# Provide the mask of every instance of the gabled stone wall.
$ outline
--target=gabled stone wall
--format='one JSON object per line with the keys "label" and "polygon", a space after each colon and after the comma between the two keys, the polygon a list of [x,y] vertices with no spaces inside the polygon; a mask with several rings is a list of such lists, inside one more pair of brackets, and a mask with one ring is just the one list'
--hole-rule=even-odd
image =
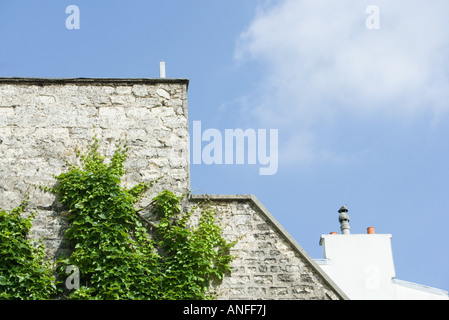
{"label": "gabled stone wall", "polygon": [[221,284],[215,288],[219,299],[271,299],[331,300],[346,299],[345,294],[339,290],[334,283],[317,265],[253,195],[192,195],[192,202],[203,201],[216,209],[219,222],[224,229],[224,237],[231,241],[239,239],[231,253],[235,258],[232,263],[233,271],[230,275],[226,276]]}

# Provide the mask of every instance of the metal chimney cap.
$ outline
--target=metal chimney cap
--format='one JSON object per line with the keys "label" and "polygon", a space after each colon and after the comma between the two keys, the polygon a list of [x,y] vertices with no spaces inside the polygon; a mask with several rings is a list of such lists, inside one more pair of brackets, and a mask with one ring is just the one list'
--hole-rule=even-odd
{"label": "metal chimney cap", "polygon": [[340,213],[339,217],[339,221],[341,225],[340,230],[341,228],[342,234],[350,234],[349,217],[350,216],[346,213],[348,212],[347,205],[345,205],[341,207],[338,212]]}
{"label": "metal chimney cap", "polygon": [[346,213],[348,212],[347,205],[345,205],[341,207],[338,212],[340,213],[339,218],[339,219],[340,224],[342,221],[349,221],[349,215]]}

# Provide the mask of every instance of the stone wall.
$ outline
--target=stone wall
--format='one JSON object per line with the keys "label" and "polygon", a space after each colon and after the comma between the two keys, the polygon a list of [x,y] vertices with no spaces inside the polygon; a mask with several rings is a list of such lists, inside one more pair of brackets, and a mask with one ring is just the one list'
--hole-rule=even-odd
{"label": "stone wall", "polygon": [[[126,167],[128,171],[122,182],[130,186],[143,182],[160,179],[141,205],[145,207],[160,190],[168,189],[179,195],[189,192],[190,186],[189,159],[189,138],[187,108],[187,94],[188,80],[178,79],[44,79],[0,78],[0,208],[9,210],[19,205],[28,193],[30,202],[29,207],[36,212],[30,237],[42,239],[51,258],[69,250],[62,237],[68,224],[64,209],[58,203],[53,195],[40,191],[35,185],[52,186],[56,182],[53,176],[67,170],[69,163],[75,160],[75,145],[86,148],[95,134],[102,142],[101,146],[107,157],[112,156],[115,142],[121,137],[128,139],[129,152]],[[239,240],[233,250],[233,271],[215,288],[220,299],[341,299],[346,297],[263,206],[254,196],[239,195],[233,196],[218,195],[210,198],[212,204],[217,210],[218,218],[224,229],[224,236],[230,240]],[[184,204],[188,207],[209,197],[194,195]]]}
{"label": "stone wall", "polygon": [[238,240],[231,253],[235,257],[232,263],[233,271],[231,275],[225,276],[224,280],[216,289],[219,299],[285,299],[334,300],[346,298],[345,294],[337,288],[335,284],[317,265],[253,195],[191,195],[192,202],[205,201],[218,211],[217,217],[224,230],[224,237],[231,241]]}
{"label": "stone wall", "polygon": [[151,194],[155,195],[164,189],[169,189],[177,193],[185,193],[190,189],[189,166],[189,142],[187,108],[187,94],[188,80],[152,79],[0,79],[0,208],[9,210],[19,205],[28,191],[30,195],[30,208],[38,208],[31,232],[33,237],[45,239],[45,244],[51,253],[65,249],[61,239],[67,223],[53,196],[31,186],[36,185],[52,186],[56,182],[52,175],[57,175],[68,168],[66,162],[75,160],[75,146],[86,147],[91,141],[95,134],[102,140],[106,155],[111,156],[114,149],[114,144],[120,137],[127,138],[130,150],[126,165],[128,171],[123,182],[131,186],[137,183],[156,179],[160,179]]}

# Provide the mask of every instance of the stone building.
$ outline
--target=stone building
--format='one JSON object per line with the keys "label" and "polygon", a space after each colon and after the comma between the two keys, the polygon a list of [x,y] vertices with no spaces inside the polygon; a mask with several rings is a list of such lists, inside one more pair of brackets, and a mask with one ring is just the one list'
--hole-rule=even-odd
{"label": "stone building", "polygon": [[[56,256],[68,249],[62,238],[68,223],[54,196],[31,186],[36,185],[52,186],[55,182],[54,176],[68,168],[66,162],[75,159],[75,146],[86,146],[95,135],[103,141],[112,142],[126,136],[129,147],[129,155],[126,165],[129,170],[123,182],[130,186],[145,181],[159,179],[149,198],[167,188],[177,194],[189,193],[190,187],[189,154],[189,137],[187,99],[188,79],[70,79],[11,78],[0,78],[0,207],[9,210],[19,205],[28,193],[31,207],[35,209],[36,215],[31,232],[32,237],[43,239],[50,256]],[[216,289],[220,299],[347,299],[347,297],[263,206],[254,195],[191,195],[190,204],[208,198],[217,210],[220,222],[225,226],[224,234],[229,240],[239,239],[232,253],[235,257],[232,271]],[[114,143],[102,145],[105,155],[112,155]]]}

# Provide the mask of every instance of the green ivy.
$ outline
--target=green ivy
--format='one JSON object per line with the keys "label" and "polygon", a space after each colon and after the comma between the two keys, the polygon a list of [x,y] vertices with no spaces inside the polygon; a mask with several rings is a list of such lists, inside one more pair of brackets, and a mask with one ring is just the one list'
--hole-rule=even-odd
{"label": "green ivy", "polygon": [[55,187],[45,189],[57,194],[61,203],[69,208],[70,225],[65,234],[73,249],[73,253],[68,257],[61,258],[57,263],[62,276],[67,265],[76,265],[79,269],[81,287],[68,295],[68,299],[211,299],[214,295],[208,290],[212,281],[222,279],[223,275],[231,270],[230,265],[232,258],[228,251],[234,244],[226,241],[221,234],[221,228],[215,223],[214,210],[206,206],[201,209],[201,216],[196,227],[189,226],[188,221],[195,208],[185,213],[179,204],[183,196],[175,196],[171,191],[163,191],[153,199],[152,211],[160,221],[157,225],[142,216],[135,208],[136,203],[153,184],[141,183],[129,189],[120,185],[121,179],[125,172],[124,165],[128,150],[126,144],[119,142],[109,163],[105,163],[105,157],[99,153],[99,141],[95,138],[93,143],[85,154],[77,151],[80,164],[71,166],[69,171],[56,176],[58,182]]}
{"label": "green ivy", "polygon": [[221,280],[224,274],[230,270],[230,263],[233,257],[228,253],[234,243],[228,243],[221,235],[221,228],[215,224],[214,210],[210,208],[203,208],[197,229],[191,229],[187,228],[187,222],[193,211],[179,215],[180,211],[178,204],[180,199],[176,197],[170,192],[164,191],[155,198],[157,212],[161,219],[157,227],[158,243],[165,253],[161,260],[160,265],[162,270],[161,277],[161,299],[201,299],[214,297],[206,294],[211,282],[215,280]]}
{"label": "green ivy", "polygon": [[[213,299],[214,295],[210,288],[211,282],[221,280],[224,274],[231,271],[230,263],[232,259],[230,251],[235,242],[228,242],[221,236],[221,229],[216,223],[214,210],[206,205],[200,205],[184,213],[180,203],[184,196],[177,196],[169,191],[164,191],[154,198],[150,209],[159,223],[155,224],[142,216],[134,206],[154,183],[141,183],[131,188],[121,187],[121,179],[125,172],[124,166],[128,149],[122,142],[118,143],[114,154],[108,164],[99,152],[99,141],[95,137],[93,143],[84,155],[78,150],[79,165],[70,165],[69,171],[56,176],[57,184],[52,188],[42,188],[58,195],[58,199],[69,211],[70,225],[64,234],[74,250],[70,256],[60,258],[57,263],[61,279],[67,278],[65,271],[69,265],[75,265],[80,272],[81,287],[68,293],[67,298],[72,299]],[[0,299],[49,299],[62,292],[63,288],[56,288],[64,281],[56,281],[49,261],[45,261],[45,249],[43,244],[27,239],[34,215],[24,218],[20,217],[28,202],[24,202],[9,213],[0,209]],[[196,209],[201,211],[196,228],[187,223]]]}
{"label": "green ivy", "polygon": [[49,299],[57,293],[55,282],[49,262],[45,260],[45,250],[42,244],[36,243],[31,240],[27,239],[34,215],[31,215],[27,218],[22,218],[21,214],[28,203],[25,201],[18,207],[12,210],[8,214],[5,210],[0,210],[0,300],[7,299],[18,299],[22,300],[35,299]]}

